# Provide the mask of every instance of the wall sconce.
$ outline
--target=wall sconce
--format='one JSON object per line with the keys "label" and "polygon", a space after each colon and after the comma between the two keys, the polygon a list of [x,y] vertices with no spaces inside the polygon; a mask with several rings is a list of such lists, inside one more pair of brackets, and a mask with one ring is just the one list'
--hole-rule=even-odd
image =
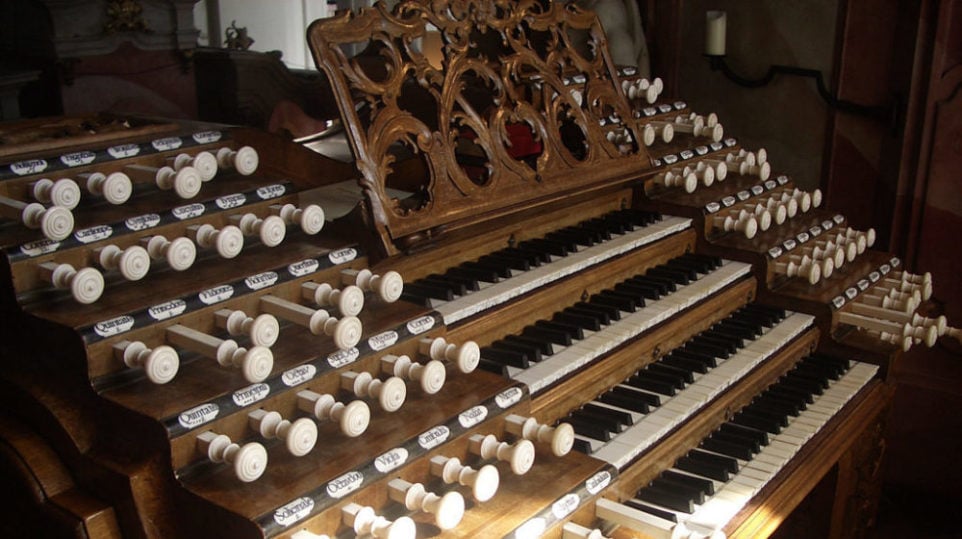
{"label": "wall sconce", "polygon": [[815,78],[818,93],[829,106],[838,111],[870,117],[889,123],[894,131],[898,129],[899,114],[898,102],[894,102],[888,106],[869,106],[838,99],[826,88],[821,71],[816,70],[782,65],[771,65],[764,76],[756,79],[748,79],[737,74],[726,64],[726,36],[727,16],[724,11],[707,11],[706,18],[705,55],[709,61],[710,68],[714,71],[720,71],[731,81],[741,86],[749,88],[758,88],[767,85],[778,75],[792,75]]}

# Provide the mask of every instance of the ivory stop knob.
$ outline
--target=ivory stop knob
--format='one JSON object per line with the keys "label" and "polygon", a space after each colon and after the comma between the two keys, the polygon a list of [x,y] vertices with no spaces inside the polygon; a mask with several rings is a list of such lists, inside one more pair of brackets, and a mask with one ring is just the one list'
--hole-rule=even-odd
{"label": "ivory stop knob", "polygon": [[253,148],[249,146],[244,146],[235,151],[227,147],[219,149],[216,155],[219,166],[226,169],[235,169],[240,175],[250,175],[255,172],[259,164],[259,157],[257,151]]}
{"label": "ivory stop knob", "polygon": [[214,463],[227,463],[232,465],[236,477],[243,482],[250,482],[259,478],[265,472],[268,461],[268,456],[266,450],[260,443],[252,442],[241,446],[231,441],[228,436],[211,431],[207,431],[198,435],[197,439],[198,445],[198,450]]}
{"label": "ivory stop knob", "polygon": [[322,230],[325,223],[325,214],[323,210],[320,206],[313,204],[309,204],[302,208],[298,208],[292,204],[285,204],[271,206],[272,211],[282,218],[287,223],[299,225],[304,233],[310,235],[314,235],[318,233]]}
{"label": "ivory stop knob", "polygon": [[565,455],[572,449],[575,438],[574,428],[569,423],[561,423],[555,427],[540,423],[533,417],[526,418],[512,413],[506,419],[506,430],[515,435],[531,441],[549,444],[553,455],[560,457]]}
{"label": "ivory stop knob", "polygon": [[262,314],[255,317],[251,317],[241,310],[222,309],[215,312],[215,320],[218,326],[227,330],[230,335],[234,336],[244,334],[249,335],[252,343],[258,346],[270,347],[274,345],[278,339],[280,330],[277,318],[269,314]]}
{"label": "ivory stop knob", "polygon": [[262,219],[252,213],[248,213],[241,216],[233,216],[230,218],[231,222],[238,226],[244,235],[257,235],[263,245],[270,247],[274,247],[282,243],[286,235],[286,223],[280,217],[272,215]]}
{"label": "ivory stop knob", "polygon": [[103,293],[105,285],[103,275],[94,268],[84,268],[77,270],[70,264],[48,263],[40,264],[41,275],[49,281],[56,288],[65,289],[69,288],[74,299],[78,302],[84,304],[90,304],[96,302]]}
{"label": "ivory stop knob", "polygon": [[233,225],[228,225],[219,230],[209,224],[193,225],[188,228],[188,232],[193,234],[196,242],[202,247],[207,248],[214,247],[219,255],[224,258],[230,259],[235,257],[242,251],[244,243],[244,237],[242,231],[237,227]]}
{"label": "ivory stop knob", "polygon": [[46,208],[40,203],[29,203],[22,209],[21,218],[24,225],[33,229],[40,229],[44,236],[50,240],[59,241],[67,238],[74,228],[74,218],[69,209],[58,206],[53,206]]}
{"label": "ivory stop knob", "polygon": [[194,168],[203,182],[209,181],[215,177],[218,170],[218,165],[216,157],[211,153],[207,151],[202,151],[193,156],[185,153],[178,154],[176,157],[170,158],[166,161],[177,171],[185,167],[190,166]]}
{"label": "ivory stop knob", "polygon": [[471,451],[485,459],[496,458],[497,460],[510,462],[511,471],[517,475],[522,475],[528,472],[534,463],[535,455],[535,448],[530,440],[520,440],[513,445],[500,441],[493,435],[476,435],[471,436],[469,440],[469,447]]}
{"label": "ivory stop knob", "polygon": [[497,468],[491,464],[487,464],[476,470],[469,466],[463,465],[458,458],[450,458],[440,455],[431,458],[430,465],[432,474],[439,477],[446,483],[456,483],[472,488],[472,495],[477,501],[482,502],[489,500],[495,495],[500,483],[500,474]]}
{"label": "ivory stop knob", "polygon": [[248,414],[250,426],[265,438],[277,438],[283,440],[287,451],[295,456],[304,456],[312,450],[317,442],[318,432],[316,423],[308,418],[300,418],[292,422],[283,418],[279,412],[260,409],[252,411]]}
{"label": "ivory stop knob", "polygon": [[109,245],[103,248],[96,250],[100,266],[108,270],[118,269],[125,279],[136,282],[146,276],[150,268],[150,256],[147,250],[137,244],[122,250],[115,245]]}
{"label": "ivory stop knob", "polygon": [[33,183],[32,188],[32,195],[37,201],[67,208],[68,209],[73,209],[79,204],[81,197],[80,187],[72,179],[64,178],[54,181],[47,178],[43,178]]}
{"label": "ivory stop knob", "polygon": [[170,240],[160,235],[155,235],[146,240],[146,246],[148,254],[154,259],[165,259],[170,267],[176,271],[183,271],[191,267],[196,259],[196,246],[189,238],[181,237]]}
{"label": "ivory stop knob", "polygon": [[416,524],[410,517],[403,516],[392,522],[383,517],[376,514],[373,508],[355,503],[348,503],[342,510],[342,517],[345,524],[352,527],[358,535],[368,534],[377,539],[416,539]]}
{"label": "ivory stop knob", "polygon": [[114,345],[115,356],[122,360],[129,368],[142,367],[147,378],[152,382],[158,384],[165,384],[175,377],[179,369],[179,357],[176,351],[170,346],[162,345],[152,349],[148,348],[143,342],[125,340]]}
{"label": "ivory stop knob", "polygon": [[346,404],[336,401],[332,395],[328,394],[323,395],[309,390],[302,390],[297,393],[299,409],[312,414],[319,420],[330,420],[337,421],[341,432],[350,437],[356,437],[366,431],[370,421],[370,409],[364,401],[356,400]]}
{"label": "ivory stop knob", "polygon": [[128,200],[132,194],[133,189],[131,180],[127,175],[122,172],[114,172],[106,175],[99,172],[94,172],[87,174],[79,174],[77,177],[86,178],[86,186],[87,191],[96,196],[101,196],[109,203],[113,205],[118,205],[122,204]]}
{"label": "ivory stop knob", "polygon": [[388,484],[389,495],[394,501],[404,504],[407,509],[413,511],[423,511],[434,515],[436,525],[443,530],[453,529],[463,518],[465,507],[463,496],[458,492],[454,491],[448,492],[441,496],[426,490],[422,484],[418,483],[413,484],[401,479],[393,479]]}
{"label": "ivory stop knob", "polygon": [[435,394],[442,388],[446,380],[446,369],[443,363],[437,360],[432,360],[425,364],[421,364],[413,361],[406,355],[398,356],[388,355],[381,358],[383,372],[397,376],[404,379],[418,381],[422,390],[428,394]]}
{"label": "ivory stop knob", "polygon": [[335,306],[342,315],[351,316],[357,316],[364,307],[364,293],[360,288],[354,285],[349,285],[339,290],[326,283],[305,282],[301,285],[303,297],[312,301],[320,306]]}
{"label": "ivory stop knob", "polygon": [[448,361],[454,363],[460,372],[465,373],[472,372],[477,366],[480,360],[480,347],[473,341],[467,341],[461,345],[448,344],[443,337],[433,338],[427,337],[420,340],[419,349],[421,353],[433,359],[441,361]]}

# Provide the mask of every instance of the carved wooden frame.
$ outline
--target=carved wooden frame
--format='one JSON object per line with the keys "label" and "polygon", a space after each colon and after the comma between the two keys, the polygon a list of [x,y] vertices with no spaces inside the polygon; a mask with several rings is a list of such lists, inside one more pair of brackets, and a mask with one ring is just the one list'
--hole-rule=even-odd
{"label": "carved wooden frame", "polygon": [[[410,0],[389,11],[384,4],[312,23],[306,34],[317,66],[328,76],[354,153],[371,223],[377,229],[386,255],[448,229],[465,227],[497,215],[509,214],[535,201],[552,199],[616,179],[634,176],[651,165],[627,103],[598,17],[569,4],[531,0]],[[395,153],[400,145],[421,158],[429,174],[412,200],[404,202],[390,196],[388,179],[396,164]],[[509,126],[526,128],[541,150],[527,161],[511,157]],[[443,69],[435,69],[417,45],[431,26],[439,31],[443,45]],[[458,163],[455,149],[468,138],[484,160],[478,177],[471,178]],[[420,99],[434,102],[427,110],[412,110],[405,102],[412,88]],[[593,58],[585,58],[575,49],[574,36],[586,37]],[[367,53],[348,58],[342,45],[364,43]],[[615,130],[627,135],[628,143],[608,141],[607,135]],[[562,138],[562,129],[574,135],[574,141]],[[478,111],[478,102],[491,105]]]}

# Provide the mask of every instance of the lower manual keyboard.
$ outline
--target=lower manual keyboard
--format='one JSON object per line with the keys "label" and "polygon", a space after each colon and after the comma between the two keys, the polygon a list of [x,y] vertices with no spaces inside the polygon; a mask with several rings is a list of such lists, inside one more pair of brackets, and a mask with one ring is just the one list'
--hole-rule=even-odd
{"label": "lower manual keyboard", "polygon": [[[569,374],[578,370],[608,352],[710,296],[722,290],[732,283],[750,274],[752,266],[740,262],[718,259],[718,265],[709,270],[699,271],[693,280],[686,280],[687,284],[672,283],[673,290],[658,295],[656,299],[642,300],[639,308],[635,308],[629,297],[626,301],[632,305],[619,305],[620,300],[632,294],[642,294],[642,283],[637,284],[625,282],[611,290],[592,296],[597,305],[586,305],[585,308],[605,306],[617,311],[617,316],[595,330],[581,328],[579,336],[566,345],[546,343],[551,352],[527,367],[507,366],[506,371],[511,378],[527,384],[532,394],[536,394]],[[550,339],[550,327],[539,327],[537,322],[516,338],[538,339],[538,337]],[[637,279],[644,279],[661,267],[655,267]],[[482,350],[482,359],[485,359],[486,350]],[[697,255],[686,255],[678,258],[693,257]],[[669,280],[659,275],[658,280]]]}
{"label": "lower manual keyboard", "polygon": [[[643,370],[647,372],[659,372],[657,367],[664,366],[673,371],[687,372],[690,382],[680,381],[677,391],[667,392],[655,386],[639,388],[637,382],[626,381],[617,395],[603,394],[592,405],[621,414],[632,414],[631,425],[620,432],[614,434],[611,441],[604,443],[588,438],[584,439],[590,454],[621,469],[720,394],[797,337],[813,326],[814,317],[803,313],[783,312],[781,316],[776,316],[778,310],[758,305],[748,305],[732,314]],[[630,396],[642,400],[649,405],[641,408],[624,398]],[[739,346],[724,347],[733,337]],[[772,318],[760,318],[765,313],[771,313]]]}
{"label": "lower manual keyboard", "polygon": [[878,372],[877,366],[812,354],[803,360],[749,404],[658,477],[637,492],[634,498],[620,504],[607,500],[598,501],[598,517],[618,523],[655,538],[725,537],[723,530],[741,509],[786,466],[789,462]]}

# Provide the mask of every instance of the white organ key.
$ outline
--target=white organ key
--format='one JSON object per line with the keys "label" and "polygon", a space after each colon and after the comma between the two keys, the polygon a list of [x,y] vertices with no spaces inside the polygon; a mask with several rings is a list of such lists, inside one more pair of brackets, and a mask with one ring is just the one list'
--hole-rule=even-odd
{"label": "white organ key", "polygon": [[243,482],[251,482],[259,478],[267,468],[268,456],[264,447],[255,441],[241,446],[234,442],[226,435],[210,431],[204,431],[197,436],[197,450],[211,461],[215,463],[226,463],[232,465],[236,477]]}
{"label": "white organ key", "polygon": [[165,237],[161,235],[157,235],[150,237],[141,239],[141,245],[145,247],[150,257],[154,260],[165,259],[169,266],[176,271],[183,271],[191,267],[196,259],[196,245],[188,238],[182,237],[169,240]]}
{"label": "white organ key", "polygon": [[562,423],[555,427],[540,423],[533,417],[523,417],[512,413],[505,419],[507,432],[532,442],[547,443],[551,449],[552,454],[559,457],[566,455],[573,447],[575,431],[569,423]]}
{"label": "white organ key", "polygon": [[59,206],[46,207],[38,202],[28,203],[6,197],[0,196],[0,215],[13,220],[17,220],[27,227],[33,229],[39,229],[47,239],[58,241],[68,238],[74,227],[74,217],[69,209]]}
{"label": "white organ key", "polygon": [[566,522],[562,529],[562,539],[609,539],[599,528],[590,529],[573,522]]}
{"label": "white organ key", "polygon": [[216,157],[211,153],[207,151],[200,151],[196,155],[192,155],[185,153],[181,153],[176,156],[166,158],[167,165],[178,171],[188,166],[192,167],[198,172],[200,179],[204,182],[210,181],[216,176],[218,169],[218,163]]}
{"label": "white organ key", "polygon": [[192,225],[187,227],[187,231],[188,237],[194,240],[198,246],[205,248],[209,248],[213,247],[221,258],[230,259],[236,257],[242,251],[244,244],[244,236],[241,230],[237,227],[233,225],[228,225],[220,229],[216,229],[212,224],[203,224],[201,225]]}
{"label": "white organ key", "polygon": [[370,419],[370,408],[363,400],[354,400],[347,404],[338,401],[330,394],[321,394],[308,390],[302,390],[297,393],[297,400],[299,409],[311,414],[317,419],[323,421],[329,420],[337,422],[342,433],[350,437],[356,437],[364,433],[369,425]]}
{"label": "white organ key", "polygon": [[329,535],[323,534],[316,534],[307,530],[299,530],[291,535],[291,539],[331,539]]}
{"label": "white organ key", "polygon": [[402,407],[406,399],[406,385],[401,378],[394,376],[382,381],[365,371],[360,373],[349,371],[340,374],[341,387],[362,398],[369,397],[376,399],[381,408],[388,412],[395,412]]}
{"label": "white organ key", "polygon": [[381,358],[382,372],[407,380],[419,382],[421,389],[428,394],[435,394],[442,388],[446,380],[446,370],[442,361],[432,360],[427,363],[423,364],[412,361],[408,355],[397,356],[393,355],[387,355]]}
{"label": "white organ key", "polygon": [[166,339],[172,344],[180,346],[209,358],[215,359],[221,366],[239,368],[247,382],[259,382],[267,378],[273,367],[273,354],[269,348],[261,346],[254,346],[248,350],[240,346],[233,340],[223,340],[182,325],[176,324],[166,328]]}
{"label": "white organ key", "polygon": [[500,475],[498,469],[491,464],[487,464],[476,470],[469,466],[463,465],[458,458],[452,458],[438,455],[431,458],[430,465],[431,473],[449,484],[456,482],[461,485],[471,488],[473,498],[479,502],[487,501],[495,495],[499,487],[500,481]]}
{"label": "white organ key", "polygon": [[226,330],[231,336],[248,335],[252,343],[257,346],[271,347],[276,343],[280,330],[277,318],[269,314],[262,314],[255,317],[248,316],[243,310],[221,309],[215,312],[215,322],[218,327]]}
{"label": "white organ key", "polygon": [[347,269],[341,271],[342,277],[342,284],[352,284],[357,286],[366,292],[375,292],[384,302],[393,303],[399,299],[403,291],[403,280],[400,274],[394,271],[389,271],[382,275],[373,274],[370,270],[366,269],[359,270]]}
{"label": "white organ key", "polygon": [[480,349],[475,341],[467,341],[459,345],[448,343],[441,337],[436,338],[426,337],[419,341],[419,352],[434,360],[452,362],[461,373],[468,373],[475,370],[480,360]]}
{"label": "white organ key", "polygon": [[325,334],[331,337],[338,348],[344,350],[352,348],[359,342],[362,332],[362,326],[360,320],[353,316],[346,316],[339,319],[333,317],[324,309],[314,309],[271,295],[266,295],[260,298],[260,306],[263,311],[307,328],[315,335]]}
{"label": "white organ key", "polygon": [[452,529],[460,523],[464,514],[465,506],[463,497],[459,492],[453,491],[448,492],[441,496],[426,490],[421,483],[411,483],[401,479],[393,479],[388,484],[388,492],[391,499],[402,504],[410,511],[420,511],[433,514],[435,523],[442,530]]}
{"label": "white organ key", "polygon": [[248,413],[250,427],[266,439],[272,439],[276,438],[282,440],[288,452],[295,456],[304,456],[313,449],[317,441],[318,433],[317,426],[311,419],[303,417],[292,421],[283,418],[279,412],[257,409]]}
{"label": "white organ key", "polygon": [[154,167],[143,165],[128,165],[124,167],[124,171],[131,180],[141,183],[147,183],[152,184],[163,190],[173,190],[180,198],[187,199],[195,197],[199,192],[203,182],[197,170],[189,166],[184,167],[178,170],[168,166]]}
{"label": "white organ key", "polygon": [[39,202],[67,208],[72,210],[79,204],[81,197],[80,188],[74,180],[68,178],[64,178],[54,181],[47,178],[43,178],[30,184],[30,193],[35,200]]}
{"label": "white organ key", "polygon": [[228,147],[224,147],[218,150],[216,154],[217,162],[220,168],[227,169],[234,169],[240,174],[245,176],[253,174],[256,170],[259,164],[259,156],[257,151],[253,148],[249,146],[244,146],[235,151]]}
{"label": "white organ key", "polygon": [[97,269],[88,267],[78,270],[69,264],[59,264],[51,262],[39,264],[39,271],[41,278],[51,283],[57,289],[70,289],[72,296],[78,303],[87,304],[93,303],[101,297],[105,285],[103,276]]}
{"label": "white organ key", "polygon": [[126,366],[132,368],[143,368],[145,374],[150,381],[157,384],[165,384],[175,377],[179,369],[179,357],[176,351],[170,346],[162,345],[152,349],[147,347],[142,341],[129,341],[125,340],[113,345],[115,357],[123,361]]}
{"label": "white organ key", "polygon": [[384,517],[376,514],[372,507],[360,505],[352,502],[348,504],[341,509],[344,523],[352,528],[359,536],[368,535],[377,539],[416,539],[416,524],[410,517],[403,516],[393,521],[388,520]]}
{"label": "white organ key", "polygon": [[612,238],[606,242],[586,248],[570,254],[562,259],[533,268],[518,275],[487,286],[478,291],[463,296],[437,306],[436,310],[441,314],[446,324],[450,324],[512,299],[532,290],[634,249],[690,227],[691,220],[685,218],[666,216],[662,220]]}
{"label": "white organ key", "polygon": [[252,213],[248,213],[241,215],[234,215],[229,218],[232,224],[238,227],[244,235],[249,236],[257,235],[263,245],[270,247],[274,247],[282,243],[286,235],[286,224],[282,218],[273,215],[262,218]]}
{"label": "white organ key", "polygon": [[306,282],[301,285],[302,297],[312,301],[320,307],[336,307],[342,315],[351,316],[357,316],[363,308],[364,302],[364,293],[360,288],[354,285],[348,285],[341,289],[336,289],[327,283]]}
{"label": "white organ key", "polygon": [[469,451],[485,459],[496,459],[500,461],[509,462],[512,472],[517,475],[523,475],[531,469],[535,459],[535,447],[531,441],[522,439],[513,444],[499,441],[494,435],[486,435],[474,434],[469,438]]}
{"label": "white organ key", "polygon": [[323,209],[319,206],[314,204],[310,204],[301,209],[292,204],[285,204],[283,205],[273,205],[269,207],[272,213],[278,216],[288,224],[297,225],[308,235],[314,235],[318,233],[322,230],[325,223],[325,215]]}
{"label": "white organ key", "polygon": [[114,172],[107,174],[96,172],[82,173],[77,174],[78,178],[85,180],[85,189],[94,196],[103,197],[109,204],[116,205],[122,204],[130,198],[133,190],[130,178],[122,172]]}
{"label": "white organ key", "polygon": [[94,250],[97,263],[105,270],[119,270],[126,280],[135,281],[142,279],[149,272],[151,259],[147,250],[138,245],[133,245],[124,249],[112,244]]}

